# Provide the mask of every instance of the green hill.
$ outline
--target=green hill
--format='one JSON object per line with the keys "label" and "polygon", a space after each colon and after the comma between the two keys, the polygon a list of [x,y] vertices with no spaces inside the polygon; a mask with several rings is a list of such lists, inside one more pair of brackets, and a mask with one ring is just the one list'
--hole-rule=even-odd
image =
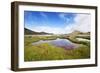
{"label": "green hill", "polygon": [[33,31],[29,29],[25,28],[24,29],[24,34],[27,35],[51,35],[52,33],[40,32]]}

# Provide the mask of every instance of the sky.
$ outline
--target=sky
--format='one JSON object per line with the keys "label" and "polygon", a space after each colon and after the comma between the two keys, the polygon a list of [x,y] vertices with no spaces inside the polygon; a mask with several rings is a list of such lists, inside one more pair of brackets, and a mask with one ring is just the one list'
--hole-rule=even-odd
{"label": "sky", "polygon": [[38,11],[24,11],[24,22],[25,28],[27,28],[34,31],[39,32],[44,32],[56,34],[67,34],[72,32],[76,30],[78,31],[85,32],[90,32],[91,19],[91,15],[89,14],[83,13],[85,14],[81,13],[69,13],[65,12],[67,13],[63,12],[44,12],[40,11],[42,12]]}

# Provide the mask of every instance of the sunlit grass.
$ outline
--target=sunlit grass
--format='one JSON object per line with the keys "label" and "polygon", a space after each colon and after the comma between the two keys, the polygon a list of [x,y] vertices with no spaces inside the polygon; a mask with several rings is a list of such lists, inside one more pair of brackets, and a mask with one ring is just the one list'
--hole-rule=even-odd
{"label": "sunlit grass", "polygon": [[32,46],[31,45],[27,47],[25,47],[25,61],[29,61],[42,60],[54,60],[63,59],[65,54],[63,53],[65,52],[64,49],[56,47],[46,43],[43,44]]}
{"label": "sunlit grass", "polygon": [[64,48],[57,47],[53,45],[46,43],[44,43],[36,45],[33,46],[32,43],[40,40],[48,40],[52,38],[53,39],[54,39],[58,38],[53,36],[53,37],[48,36],[50,37],[44,36],[45,37],[41,36],[42,37],[35,36],[37,37],[25,37],[25,41],[24,44],[25,42],[24,48],[25,46],[24,53],[24,60],[27,61],[35,61],[50,60],[58,60],[73,59],[83,59],[90,58],[90,43],[89,42],[85,42],[79,41],[81,42],[78,41],[74,38],[70,38],[71,41],[75,43],[78,43],[79,44],[77,48],[69,50],[65,50]]}

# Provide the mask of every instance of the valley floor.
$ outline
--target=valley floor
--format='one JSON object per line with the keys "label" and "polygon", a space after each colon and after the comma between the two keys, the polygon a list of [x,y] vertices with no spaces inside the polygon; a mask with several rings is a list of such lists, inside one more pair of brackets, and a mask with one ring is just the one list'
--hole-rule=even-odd
{"label": "valley floor", "polygon": [[[76,39],[77,37],[80,38],[78,37],[84,38],[90,40],[89,36],[82,37],[80,36],[73,36],[75,37],[69,36],[65,36],[59,35],[61,36],[24,36],[24,60],[27,61],[37,61],[52,60],[63,60],[67,59],[65,60],[70,59],[85,59],[90,58],[90,41],[80,41]],[[60,47],[55,46],[48,43],[43,43],[36,45],[33,46],[32,43],[36,42],[40,40],[53,40],[58,38],[62,38],[67,39],[74,43],[78,44],[78,47],[74,49],[67,50]]]}

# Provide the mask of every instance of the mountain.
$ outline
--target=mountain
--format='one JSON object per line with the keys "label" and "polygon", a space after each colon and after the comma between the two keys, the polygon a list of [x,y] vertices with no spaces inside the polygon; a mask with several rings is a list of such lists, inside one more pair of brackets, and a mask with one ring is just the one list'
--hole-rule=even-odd
{"label": "mountain", "polygon": [[75,35],[82,34],[82,32],[78,31],[74,31],[68,34],[69,35],[74,36]]}
{"label": "mountain", "polygon": [[32,34],[37,34],[37,32],[35,32],[26,28],[24,28],[24,33],[25,35]]}
{"label": "mountain", "polygon": [[25,28],[24,29],[24,34],[27,35],[52,35],[52,33],[40,32],[33,31],[29,29]]}
{"label": "mountain", "polygon": [[84,36],[89,36],[90,34],[90,32],[82,32],[78,31],[74,31],[66,35],[69,36],[73,37],[81,35],[83,36],[86,35]]}

